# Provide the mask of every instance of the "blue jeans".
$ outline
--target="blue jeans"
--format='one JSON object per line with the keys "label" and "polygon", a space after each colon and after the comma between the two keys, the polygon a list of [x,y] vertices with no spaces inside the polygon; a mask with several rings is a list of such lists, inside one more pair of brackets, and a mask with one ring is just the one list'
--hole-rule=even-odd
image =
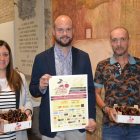
{"label": "blue jeans", "polygon": [[140,140],[140,126],[138,126],[136,125],[131,127],[127,126],[126,127],[124,126],[111,126],[103,125],[102,128],[102,136],[103,140]]}

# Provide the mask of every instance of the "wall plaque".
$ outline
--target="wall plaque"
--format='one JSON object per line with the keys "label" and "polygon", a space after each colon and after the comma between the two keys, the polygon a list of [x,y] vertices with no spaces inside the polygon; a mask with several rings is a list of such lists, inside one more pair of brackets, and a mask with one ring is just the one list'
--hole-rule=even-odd
{"label": "wall plaque", "polygon": [[31,75],[32,68],[35,56],[39,53],[45,50],[45,37],[44,18],[44,0],[15,0],[15,30],[16,52],[16,65],[17,69],[21,71],[25,74],[27,75]]}

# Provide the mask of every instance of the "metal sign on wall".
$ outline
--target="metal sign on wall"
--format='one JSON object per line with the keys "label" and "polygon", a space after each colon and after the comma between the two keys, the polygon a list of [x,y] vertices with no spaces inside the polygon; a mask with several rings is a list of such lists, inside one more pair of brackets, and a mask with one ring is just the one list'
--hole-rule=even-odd
{"label": "metal sign on wall", "polygon": [[27,75],[31,75],[32,68],[35,56],[39,53],[45,50],[45,37],[44,18],[44,0],[15,0],[15,32],[16,50],[16,65],[17,69]]}

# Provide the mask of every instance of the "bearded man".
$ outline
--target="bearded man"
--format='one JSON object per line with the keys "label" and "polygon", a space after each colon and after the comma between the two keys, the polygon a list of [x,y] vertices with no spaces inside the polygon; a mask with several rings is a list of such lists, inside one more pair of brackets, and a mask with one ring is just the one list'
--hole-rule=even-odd
{"label": "bearded man", "polygon": [[[95,119],[96,114],[95,103],[95,95],[94,88],[92,71],[89,56],[88,54],[76,48],[71,45],[71,40],[72,42],[74,32],[73,25],[71,18],[65,15],[60,15],[54,20],[53,34],[55,37],[55,41],[56,41],[55,45],[51,48],[39,54],[35,57],[35,59],[32,72],[32,76],[30,86],[29,88],[32,96],[37,97],[42,97],[40,106],[39,121],[39,129],[43,140],[65,140],[63,139],[70,140],[86,140],[86,130],[93,132],[96,126]],[[58,132],[51,132],[50,115],[49,93],[49,80],[52,76],[59,75],[77,75],[79,74],[87,74],[88,76],[88,95],[89,119],[89,123],[84,129],[68,131]]]}

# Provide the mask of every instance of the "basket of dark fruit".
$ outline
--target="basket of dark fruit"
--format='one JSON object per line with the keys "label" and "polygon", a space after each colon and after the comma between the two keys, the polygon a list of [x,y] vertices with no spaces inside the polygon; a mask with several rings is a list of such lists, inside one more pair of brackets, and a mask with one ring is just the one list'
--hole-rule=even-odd
{"label": "basket of dark fruit", "polygon": [[2,111],[0,108],[0,118],[4,120],[4,121],[1,122],[0,125],[1,130],[5,133],[10,132],[21,130],[31,128],[31,122],[32,124],[31,117],[32,116],[27,116],[24,110],[24,107],[20,107],[20,109],[11,110],[13,109],[11,109],[7,111]]}
{"label": "basket of dark fruit", "polygon": [[18,122],[27,121],[28,115],[27,117],[26,113],[21,111],[21,109],[18,109],[14,110],[10,109],[10,110],[4,113],[0,114],[0,118],[8,121],[8,123],[13,123]]}
{"label": "basket of dark fruit", "polygon": [[116,114],[114,115],[117,121],[117,123],[123,123],[136,124],[140,124],[140,114],[139,110],[138,105],[134,105],[134,107],[119,106],[116,104],[114,104],[114,107],[113,107],[116,112]]}
{"label": "basket of dark fruit", "polygon": [[117,112],[122,112],[122,115],[132,115],[139,116],[140,114],[139,110],[136,108],[126,107],[118,106],[116,107],[115,108],[116,112],[119,113]]}

